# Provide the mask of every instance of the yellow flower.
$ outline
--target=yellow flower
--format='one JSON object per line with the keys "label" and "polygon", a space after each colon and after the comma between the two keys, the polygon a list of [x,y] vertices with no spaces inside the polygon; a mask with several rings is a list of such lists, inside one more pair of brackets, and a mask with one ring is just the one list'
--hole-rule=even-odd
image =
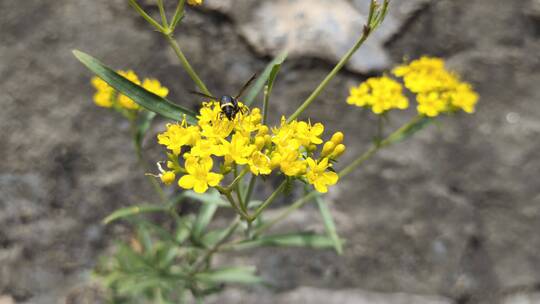
{"label": "yellow flower", "polygon": [[[122,107],[127,109],[130,110],[137,110],[141,107],[130,98],[122,94],[119,94],[117,98],[118,98],[118,102]],[[134,71],[130,70],[127,71],[117,71],[119,72],[117,73],[126,78],[130,81],[138,85],[142,85],[138,77],[135,73]]]}
{"label": "yellow flower", "polygon": [[460,109],[468,113],[473,113],[476,104],[478,100],[478,94],[474,92],[470,84],[461,81],[457,75],[447,70],[443,60],[439,58],[423,57],[406,65],[399,66],[393,70],[394,76],[403,77],[405,86],[412,92],[417,94],[417,98],[418,104],[417,108],[418,112],[429,117],[434,117],[440,114]]}
{"label": "yellow flower", "polygon": [[202,193],[206,192],[209,186],[213,187],[217,186],[222,179],[223,175],[211,172],[210,172],[213,166],[213,162],[211,158],[199,158],[191,157],[186,160],[185,165],[186,170],[188,174],[182,176],[178,182],[179,186],[185,189],[192,189],[198,193]]}
{"label": "yellow flower", "polygon": [[251,171],[254,175],[260,175],[258,174],[266,175],[270,174],[272,170],[271,167],[271,163],[270,158],[266,155],[258,151],[254,153],[253,154],[249,161],[249,167]]}
{"label": "yellow flower", "polygon": [[220,147],[226,163],[234,162],[240,165],[247,164],[256,147],[255,145],[250,144],[250,138],[245,136],[240,133],[235,133],[232,137],[230,142],[223,140],[223,144]]}
{"label": "yellow flower", "polygon": [[318,162],[317,162],[311,158],[308,158],[307,161],[309,168],[309,170],[306,175],[308,182],[313,185],[318,192],[322,193],[326,193],[329,189],[326,187],[336,184],[339,178],[336,172],[331,171],[327,171],[329,165],[328,158],[324,158]]}
{"label": "yellow flower", "polygon": [[185,120],[182,125],[178,124],[167,124],[167,130],[157,136],[159,144],[164,145],[176,155],[179,155],[183,146],[191,146],[198,142],[200,138],[199,129],[194,126],[190,126],[186,127]]}
{"label": "yellow flower", "polygon": [[299,176],[305,173],[306,169],[306,164],[304,160],[300,158],[300,153],[296,150],[283,150],[285,151],[276,152],[272,154],[271,162],[273,166],[279,166],[281,171],[288,176]]}
{"label": "yellow flower", "polygon": [[463,110],[468,113],[473,113],[475,109],[475,106],[479,98],[478,94],[473,90],[470,84],[466,83],[460,83],[455,89],[455,90],[450,93],[451,104],[455,107]]}
{"label": "yellow flower", "polygon": [[222,145],[216,145],[214,141],[206,139],[198,139],[189,152],[184,154],[184,158],[194,157],[198,157],[203,158],[210,157],[211,155],[222,156],[224,155]]}
{"label": "yellow flower", "polygon": [[403,94],[403,89],[400,83],[386,76],[370,78],[358,87],[354,87],[350,89],[350,95],[347,99],[347,103],[353,105],[360,107],[370,107],[375,114],[381,114],[392,109],[400,109],[402,110],[408,108],[408,99]]}
{"label": "yellow flower", "polygon": [[203,3],[203,0],[187,0],[188,4],[191,5],[195,6],[200,5]]}
{"label": "yellow flower", "polygon": [[169,89],[160,85],[162,84],[156,79],[150,78],[148,78],[143,81],[142,87],[151,92],[163,98],[167,96],[169,92]]}
{"label": "yellow flower", "polygon": [[313,126],[309,123],[301,121],[296,124],[296,136],[301,142],[303,146],[308,146],[312,143],[317,145],[323,142],[319,136],[324,132],[324,127],[321,123],[317,123]]}

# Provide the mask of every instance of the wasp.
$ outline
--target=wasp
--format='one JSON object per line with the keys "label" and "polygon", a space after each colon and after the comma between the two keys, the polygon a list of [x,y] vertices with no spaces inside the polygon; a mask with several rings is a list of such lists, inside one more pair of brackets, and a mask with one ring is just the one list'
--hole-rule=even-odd
{"label": "wasp", "polygon": [[[250,85],[256,78],[256,74],[253,74],[251,78],[245,83],[236,96],[224,95],[219,98],[219,102],[221,111],[220,114],[220,118],[226,117],[230,121],[234,119],[238,113],[244,114],[249,111],[247,107],[239,104],[239,99]],[[195,91],[191,91],[190,93],[214,100],[218,100],[218,98],[199,92]]]}

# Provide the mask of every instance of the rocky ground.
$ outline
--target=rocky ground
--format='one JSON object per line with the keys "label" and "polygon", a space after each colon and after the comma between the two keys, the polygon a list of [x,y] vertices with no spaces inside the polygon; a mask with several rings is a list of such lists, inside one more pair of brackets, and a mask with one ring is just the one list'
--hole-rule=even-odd
{"label": "rocky ground", "polygon": [[[250,290],[230,289],[209,301],[213,303],[397,303],[540,303],[540,155],[540,2],[536,0],[396,0],[385,28],[371,39],[366,51],[355,57],[307,113],[314,121],[327,121],[329,131],[344,130],[349,151],[345,158],[350,158],[368,148],[376,126],[372,114],[351,108],[344,103],[348,87],[403,60],[426,54],[447,58],[449,65],[474,84],[482,97],[476,114],[447,117],[409,141],[383,151],[332,190],[328,196],[341,235],[348,240],[344,256],[337,256],[333,251],[267,250],[222,259],[254,263],[275,288]],[[0,0],[0,303],[96,303],[94,289],[88,286],[88,273],[98,257],[110,244],[111,236],[123,230],[122,226],[104,228],[99,221],[113,209],[143,200],[150,191],[132,153],[126,121],[92,104],[89,74],[71,55],[71,48],[82,49],[118,68],[132,68],[142,75],[159,77],[171,90],[171,99],[195,108],[198,102],[185,93],[194,87],[163,40],[135,15],[124,0],[93,0],[22,1]],[[188,57],[214,92],[226,92],[241,85],[253,71],[258,71],[284,46],[292,55],[284,65],[273,94],[272,120],[282,113],[290,113],[319,82],[351,42],[366,13],[364,0],[290,0],[268,1],[242,0],[208,0],[205,7],[189,12],[178,37]],[[308,206],[281,226],[321,229],[316,208]],[[413,114],[393,114],[390,126],[398,126]],[[158,155],[151,138],[147,143],[150,155]],[[151,132],[159,132],[165,122],[160,121]],[[146,0],[146,8],[155,12],[152,1]]]}

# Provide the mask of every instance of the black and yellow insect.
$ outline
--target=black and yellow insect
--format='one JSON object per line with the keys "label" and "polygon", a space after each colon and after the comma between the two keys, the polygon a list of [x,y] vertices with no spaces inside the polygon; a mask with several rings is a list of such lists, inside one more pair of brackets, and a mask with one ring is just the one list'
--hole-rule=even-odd
{"label": "black and yellow insect", "polygon": [[[256,78],[256,74],[254,74],[242,87],[239,92],[236,96],[224,95],[219,98],[220,108],[221,109],[220,116],[221,119],[224,115],[228,120],[233,120],[239,112],[240,113],[244,114],[248,112],[248,108],[244,105],[240,105],[238,100],[249,86]],[[214,100],[218,100],[218,98],[199,92],[195,91],[191,91],[191,93]]]}

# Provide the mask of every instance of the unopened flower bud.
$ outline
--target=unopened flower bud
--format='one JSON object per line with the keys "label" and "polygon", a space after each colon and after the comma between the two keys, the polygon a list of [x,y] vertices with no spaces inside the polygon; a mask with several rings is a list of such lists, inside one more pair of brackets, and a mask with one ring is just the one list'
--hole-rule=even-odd
{"label": "unopened flower bud", "polygon": [[168,185],[172,184],[175,181],[176,177],[175,173],[172,171],[166,171],[159,175],[160,178],[163,183],[163,184]]}
{"label": "unopened flower bud", "polygon": [[324,144],[321,154],[322,157],[324,157],[328,155],[333,152],[336,146],[334,142],[333,141],[329,141]]}
{"label": "unopened flower bud", "polygon": [[331,142],[332,142],[336,145],[338,145],[342,143],[344,138],[344,134],[341,132],[335,132],[331,138]]}
{"label": "unopened flower bud", "polygon": [[256,146],[258,150],[260,150],[264,147],[266,142],[264,137],[262,136],[257,136],[255,139],[255,146]]}
{"label": "unopened flower bud", "polygon": [[337,158],[341,156],[345,151],[346,150],[346,146],[342,144],[338,144],[340,145],[337,145],[331,155],[332,158]]}

